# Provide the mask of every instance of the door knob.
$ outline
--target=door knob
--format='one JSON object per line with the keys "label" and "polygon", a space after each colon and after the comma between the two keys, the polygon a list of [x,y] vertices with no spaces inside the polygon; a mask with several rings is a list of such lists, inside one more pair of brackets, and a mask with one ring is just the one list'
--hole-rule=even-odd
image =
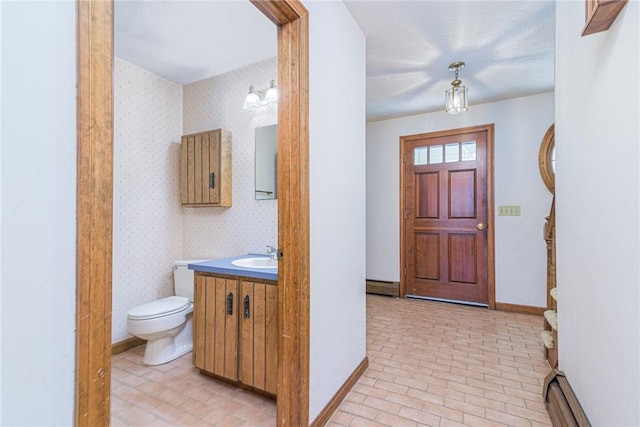
{"label": "door knob", "polygon": [[480,230],[481,231],[485,229],[485,224],[481,223],[478,223],[476,226],[477,230]]}

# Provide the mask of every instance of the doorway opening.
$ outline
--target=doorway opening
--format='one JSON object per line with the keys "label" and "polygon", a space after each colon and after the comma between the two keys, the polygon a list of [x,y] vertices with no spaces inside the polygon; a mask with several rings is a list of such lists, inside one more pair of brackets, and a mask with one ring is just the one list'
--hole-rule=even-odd
{"label": "doorway opening", "polygon": [[[86,0],[77,2],[78,88],[77,232],[76,279],[76,363],[75,426],[109,425],[110,413],[112,237],[113,165],[113,1]],[[278,291],[278,316],[279,336],[277,425],[308,425],[309,337],[309,214],[308,191],[308,14],[303,5],[297,0],[252,2],[278,27],[278,85],[280,89],[278,140],[278,229],[279,251],[282,258],[279,268]]]}
{"label": "doorway opening", "polygon": [[400,166],[401,271],[400,294],[404,296],[465,303],[495,308],[493,208],[493,124],[466,128],[400,137]]}

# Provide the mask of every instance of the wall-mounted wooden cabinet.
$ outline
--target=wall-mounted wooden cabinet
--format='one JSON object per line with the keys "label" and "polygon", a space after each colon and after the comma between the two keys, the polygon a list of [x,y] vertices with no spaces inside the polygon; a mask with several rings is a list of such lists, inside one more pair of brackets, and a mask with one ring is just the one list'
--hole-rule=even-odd
{"label": "wall-mounted wooden cabinet", "polygon": [[194,365],[204,373],[220,377],[246,387],[276,396],[277,386],[277,343],[278,339],[277,320],[277,282],[244,280],[239,278],[196,273],[195,283],[193,332],[194,348],[193,357]]}
{"label": "wall-mounted wooden cabinet", "polygon": [[181,147],[181,202],[183,206],[202,207],[216,206],[221,207],[230,207],[232,203],[232,163],[231,132],[220,129],[182,136]]}

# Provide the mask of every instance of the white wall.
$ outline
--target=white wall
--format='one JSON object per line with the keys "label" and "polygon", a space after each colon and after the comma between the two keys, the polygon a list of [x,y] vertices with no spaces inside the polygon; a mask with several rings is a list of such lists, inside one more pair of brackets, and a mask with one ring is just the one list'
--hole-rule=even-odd
{"label": "white wall", "polygon": [[310,349],[310,421],[313,420],[363,359],[366,351],[365,286],[365,39],[342,2],[305,2],[310,18],[310,152],[309,156],[310,196],[311,302]]}
{"label": "white wall", "polygon": [[639,202],[640,110],[639,103],[640,3],[630,0],[608,31],[584,37],[579,36],[584,25],[584,4],[577,2],[557,2],[556,7],[556,140],[559,166],[556,181],[557,213],[557,266],[559,338],[559,362],[593,426],[640,426],[640,341]]}
{"label": "white wall", "polygon": [[2,86],[1,180],[2,216],[2,329],[1,333],[2,363],[1,369],[2,411],[1,425],[73,425],[75,342],[75,285],[76,109],[76,61],[75,4],[71,2],[2,2],[1,24]]}
{"label": "white wall", "polygon": [[272,79],[277,79],[277,61],[273,58],[217,76],[184,86],[184,110],[183,134],[189,134],[223,127],[232,133],[232,163],[233,174],[232,191],[232,208],[184,208],[184,256],[189,257],[220,258],[248,253],[265,253],[267,245],[277,246],[277,200],[255,200],[255,175],[254,171],[255,143],[255,127],[277,123],[277,110],[272,107],[255,112],[242,109],[242,104],[251,84],[260,89],[268,87]]}
{"label": "white wall", "polygon": [[[494,150],[496,297],[497,302],[546,307],[546,247],[542,235],[543,219],[549,214],[551,195],[542,182],[538,167],[538,152],[541,140],[554,119],[554,93],[538,95],[479,105],[471,104],[468,111],[458,116],[450,116],[441,112],[368,123],[367,134],[367,279],[390,281],[400,281],[399,214],[399,140],[400,136],[493,123],[495,124]],[[497,216],[497,207],[502,205],[521,205],[521,217]]]}
{"label": "white wall", "polygon": [[172,82],[119,58],[115,58],[114,67],[114,178],[113,231],[112,342],[121,341],[129,337],[127,330],[127,311],[135,306],[174,294],[172,263],[183,256],[183,216],[180,204],[179,183],[180,138],[182,134],[182,86]]}

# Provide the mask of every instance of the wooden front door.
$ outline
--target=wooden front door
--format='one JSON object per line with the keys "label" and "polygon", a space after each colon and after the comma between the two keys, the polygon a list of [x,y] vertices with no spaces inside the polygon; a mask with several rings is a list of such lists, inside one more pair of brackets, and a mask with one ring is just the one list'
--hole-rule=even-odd
{"label": "wooden front door", "polygon": [[489,190],[488,167],[489,139],[492,134],[492,125],[436,133],[417,135],[402,138],[404,157],[403,196],[404,275],[405,295],[488,305],[488,272],[488,200]]}

